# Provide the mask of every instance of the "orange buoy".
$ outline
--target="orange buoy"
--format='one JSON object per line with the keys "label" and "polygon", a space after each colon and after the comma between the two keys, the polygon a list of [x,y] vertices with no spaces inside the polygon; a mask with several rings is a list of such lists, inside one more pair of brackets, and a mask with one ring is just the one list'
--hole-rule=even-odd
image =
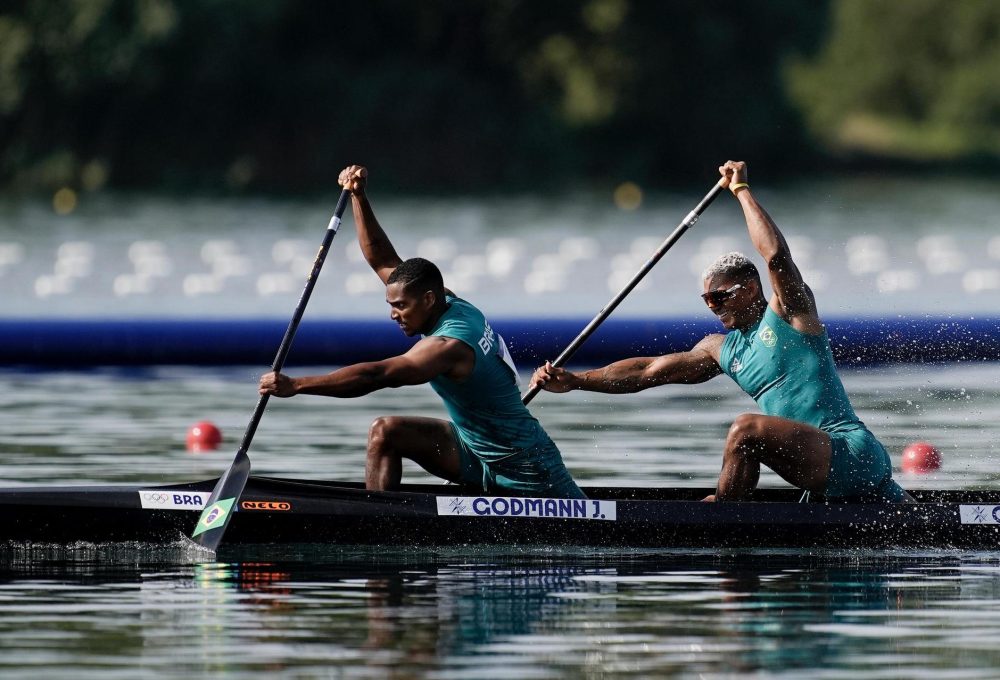
{"label": "orange buoy", "polygon": [[186,444],[189,451],[196,452],[200,452],[216,450],[222,441],[222,435],[220,430],[212,423],[208,421],[201,421],[191,426],[187,433]]}
{"label": "orange buoy", "polygon": [[916,442],[909,444],[902,452],[902,471],[909,473],[916,473],[920,474],[935,471],[941,468],[942,460],[940,451],[930,443],[924,442]]}

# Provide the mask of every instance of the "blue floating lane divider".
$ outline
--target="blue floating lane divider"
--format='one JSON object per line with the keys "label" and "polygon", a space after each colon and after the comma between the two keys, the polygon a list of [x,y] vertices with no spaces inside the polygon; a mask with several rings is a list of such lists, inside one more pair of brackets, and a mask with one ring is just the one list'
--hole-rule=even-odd
{"label": "blue floating lane divider", "polygon": [[[0,319],[0,366],[61,367],[152,365],[267,365],[288,323],[279,319],[195,320],[191,319]],[[868,365],[897,362],[921,363],[1000,360],[1000,318],[900,317],[902,318],[828,319],[827,326],[836,359],[842,365]],[[389,319],[362,320],[304,320],[289,356],[290,365],[331,366],[385,358],[406,351],[412,344]],[[688,349],[704,336],[724,330],[713,319],[608,319],[574,356],[573,366],[594,366],[631,356],[651,356]],[[519,366],[525,371],[555,357],[579,333],[589,319],[495,318],[492,326],[502,335]]]}

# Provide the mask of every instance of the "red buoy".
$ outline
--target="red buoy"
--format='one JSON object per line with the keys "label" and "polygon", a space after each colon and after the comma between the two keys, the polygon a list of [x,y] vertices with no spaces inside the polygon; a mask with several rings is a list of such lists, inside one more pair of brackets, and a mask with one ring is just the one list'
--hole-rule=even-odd
{"label": "red buoy", "polygon": [[909,473],[916,473],[920,474],[939,470],[943,461],[939,450],[931,444],[926,442],[915,442],[910,444],[902,452],[902,471]]}
{"label": "red buoy", "polygon": [[208,421],[201,421],[192,425],[187,434],[186,443],[188,451],[199,452],[216,450],[222,441],[222,435],[220,430],[212,423]]}

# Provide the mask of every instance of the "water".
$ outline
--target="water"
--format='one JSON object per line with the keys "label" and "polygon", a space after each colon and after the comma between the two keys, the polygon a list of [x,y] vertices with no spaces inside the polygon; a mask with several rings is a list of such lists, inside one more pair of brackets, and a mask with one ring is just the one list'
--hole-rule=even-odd
{"label": "water", "polygon": [[[8,546],[0,548],[0,677],[145,678],[181,677],[308,678],[847,677],[995,678],[1000,656],[1000,552],[784,552],[536,550],[334,550],[321,545],[222,551],[218,563],[183,548],[134,545]],[[254,402],[257,370],[158,368],[143,371],[0,372],[0,476],[6,484],[187,481],[216,475],[229,464]],[[733,416],[751,406],[732,384],[721,377],[703,385],[666,387],[630,396],[541,394],[532,405],[580,481],[593,484],[711,486],[718,471],[721,442]],[[885,368],[843,373],[860,415],[888,443],[898,467],[900,449],[909,441],[928,438],[944,451],[944,468],[931,476],[898,478],[908,488],[1000,488],[995,424],[1000,418],[1000,363],[970,366]],[[400,413],[441,417],[444,411],[430,388],[416,386],[343,401],[310,396],[271,402],[250,451],[256,473],[297,477],[361,480],[366,426],[376,415]],[[183,440],[190,424],[206,417],[221,426],[226,444],[215,453],[187,454]],[[430,480],[408,465],[406,481]],[[762,485],[781,485],[775,475],[764,473]]]}
{"label": "water", "polygon": [[[235,451],[256,401],[256,380],[267,367],[207,368],[161,367],[146,369],[97,369],[74,372],[0,372],[6,388],[0,396],[0,477],[5,484],[179,482],[216,476]],[[721,443],[734,416],[755,406],[724,376],[700,385],[664,387],[626,396],[574,392],[563,395],[541,394],[532,402],[532,411],[556,440],[576,477],[591,485],[670,485],[713,486],[719,469]],[[907,480],[912,487],[974,487],[1000,482],[1000,449],[995,426],[1000,420],[1000,363],[987,363],[961,366],[897,366],[841,372],[858,414],[898,458],[906,443],[927,439],[940,448],[947,463],[941,472]],[[416,386],[346,400],[307,396],[271,400],[252,444],[254,471],[261,474],[363,481],[364,449],[369,423],[378,415],[413,415],[447,418],[442,403],[428,386]],[[204,418],[217,424],[226,436],[223,451],[191,455],[184,450],[187,427]],[[322,372],[330,367],[287,367],[292,375]],[[407,472],[408,481],[431,481],[416,469]],[[780,478],[765,472],[761,483],[777,485]]]}
{"label": "water", "polygon": [[334,556],[317,549],[263,561],[196,565],[112,560],[96,550],[68,561],[27,562],[28,554],[5,562],[0,593],[0,675],[6,678],[51,677],[100,678],[212,677],[353,678],[420,677],[436,678],[815,677],[993,678],[1000,655],[995,645],[1000,616],[1000,560],[994,555],[903,555],[809,556],[766,553],[744,556],[706,554],[388,555],[373,552]]}
{"label": "water", "polygon": [[[223,553],[215,562],[184,548],[135,545],[0,545],[0,678],[571,678],[664,677],[995,678],[1000,664],[1000,552],[783,552],[527,550],[332,550],[322,545]],[[7,200],[0,207],[0,315],[10,317],[289,316],[335,201],[218,201],[84,195],[76,213],[57,217],[45,202]],[[256,400],[257,368],[170,368],[0,372],[0,485],[166,482],[212,478],[228,467]],[[789,238],[826,316],[964,313],[984,317],[1000,313],[1000,200],[988,182],[863,179],[758,190]],[[602,195],[494,200],[375,200],[376,209],[403,255],[422,254],[441,263],[449,284],[493,315],[593,316],[697,201],[702,192],[676,191],[648,197],[638,212],[619,211]],[[724,434],[733,418],[753,405],[728,380],[719,378],[702,385],[659,388],[630,396],[540,394],[531,407],[558,443],[572,472],[583,484],[714,486]],[[906,443],[927,439],[943,450],[944,467],[930,476],[897,476],[909,488],[999,488],[1000,363],[888,367],[842,374],[860,416],[888,446],[896,464]],[[292,477],[361,480],[368,423],[380,414],[445,415],[431,389],[417,386],[345,401],[310,397],[271,401],[250,453],[256,473]],[[724,250],[749,247],[735,206],[723,196],[616,314],[705,315],[697,293],[698,272]],[[361,261],[349,229],[339,235],[305,318],[384,315],[379,283]],[[184,451],[186,429],[202,418],[214,421],[226,435],[222,450],[202,455]],[[406,481],[430,481],[408,465]],[[765,470],[762,486],[783,484]],[[292,374],[330,369],[289,366]]]}
{"label": "water", "polygon": [[[75,213],[57,216],[45,201],[0,201],[0,316],[38,317],[69,316],[270,316],[289,317],[337,200],[336,196],[308,201],[173,199],[139,196],[84,195]],[[948,179],[909,180],[869,177],[781,186],[755,185],[755,191],[787,236],[797,262],[818,297],[822,314],[829,316],[894,316],[898,314],[1000,315],[1000,197],[990,181]],[[712,185],[708,177],[704,187],[648,194],[638,211],[616,209],[610,191],[551,197],[516,196],[493,199],[396,199],[371,188],[375,211],[403,257],[422,255],[439,264],[451,289],[475,302],[494,318],[529,315],[592,317],[637,271]],[[719,255],[730,250],[751,251],[741,213],[733,198],[723,194],[619,308],[617,316],[705,316],[700,298],[700,272]],[[361,258],[350,217],[335,240],[306,317],[368,317],[386,315],[382,286]]]}

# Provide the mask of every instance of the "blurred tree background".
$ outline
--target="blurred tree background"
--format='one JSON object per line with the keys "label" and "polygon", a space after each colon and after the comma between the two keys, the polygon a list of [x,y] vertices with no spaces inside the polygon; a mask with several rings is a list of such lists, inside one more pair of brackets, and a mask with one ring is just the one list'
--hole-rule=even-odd
{"label": "blurred tree background", "polygon": [[989,0],[748,0],[739,3],[708,0],[369,0],[353,4],[298,0],[0,0],[0,185],[9,191],[33,191],[62,186],[173,191],[329,192],[342,166],[355,161],[372,166],[382,186],[409,191],[537,189],[621,180],[660,185],[704,176],[725,158],[745,157],[774,175],[886,162],[997,168],[1000,149],[1000,2]]}

